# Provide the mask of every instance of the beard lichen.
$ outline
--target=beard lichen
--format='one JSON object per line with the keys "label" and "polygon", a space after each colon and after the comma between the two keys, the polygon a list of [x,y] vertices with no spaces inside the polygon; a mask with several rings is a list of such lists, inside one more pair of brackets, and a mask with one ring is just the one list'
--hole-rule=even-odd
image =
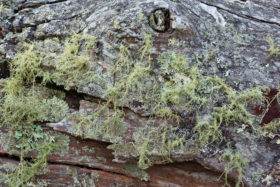
{"label": "beard lichen", "polygon": [[272,139],[277,138],[276,143],[279,144],[280,144],[280,120],[278,119],[276,119],[271,122],[267,124],[266,124],[259,129],[260,134],[264,137],[267,137]]}
{"label": "beard lichen", "polygon": [[276,57],[280,55],[280,46],[276,43],[275,42],[271,37],[267,37],[266,39],[265,37],[266,42],[269,44],[269,48],[267,50],[268,54],[267,57],[269,58]]}
{"label": "beard lichen", "polygon": [[225,185],[230,187],[230,185],[228,182],[228,173],[232,171],[237,172],[237,176],[236,187],[244,186],[243,182],[242,177],[248,167],[248,161],[246,160],[245,159],[240,152],[235,152],[230,148],[219,157],[220,160],[222,160],[226,161],[226,163],[224,171],[222,175],[220,177],[225,176],[225,180],[226,184]]}
{"label": "beard lichen", "polygon": [[[57,122],[65,118],[69,110],[67,103],[64,100],[65,93],[46,88],[46,84],[51,82],[62,83],[67,89],[80,83],[81,78],[89,79],[95,76],[89,70],[89,61],[90,55],[86,56],[79,53],[81,48],[80,42],[84,44],[82,47],[87,51],[95,46],[95,38],[90,36],[75,35],[66,39],[65,38],[63,52],[57,56],[53,69],[46,69],[43,64],[54,60],[51,56],[37,48],[36,43],[23,44],[19,52],[14,58],[10,66],[10,77],[5,82],[1,94],[1,126],[9,129],[9,141],[15,142],[15,145],[10,145],[7,149],[8,152],[17,152],[20,159],[20,163],[16,167],[1,174],[1,182],[8,186],[14,187],[27,186],[28,182],[34,179],[36,175],[45,170],[47,166],[47,157],[51,154],[60,149],[59,139],[49,133],[44,131],[38,122]],[[26,159],[27,153],[35,152],[35,157],[31,159]]]}
{"label": "beard lichen", "polygon": [[92,81],[98,79],[98,76],[94,74],[91,70],[94,68],[90,62],[90,59],[93,58],[93,54],[89,51],[94,51],[96,43],[95,41],[95,37],[86,35],[73,34],[70,38],[65,39],[64,44],[63,52],[57,55],[57,57],[53,59],[54,70],[49,77],[54,82],[58,85],[63,85],[66,90],[73,89]]}
{"label": "beard lichen", "polygon": [[94,111],[88,112],[81,112],[69,115],[69,120],[73,122],[78,125],[74,128],[78,135],[84,138],[98,139],[99,137],[105,140],[109,140],[111,142],[116,142],[120,140],[122,136],[126,131],[127,130],[127,126],[125,126],[121,120],[121,118],[123,115],[123,111],[121,110],[115,109],[114,112],[106,105],[103,106],[99,105]]}
{"label": "beard lichen", "polygon": [[[250,107],[256,105],[263,105],[267,101],[263,95],[267,88],[261,87],[253,88],[243,92],[236,91],[225,83],[221,78],[203,75],[195,64],[191,62],[185,55],[172,52],[166,52],[160,55],[157,62],[151,58],[153,43],[151,35],[146,35],[138,54],[138,59],[131,57],[130,52],[124,45],[120,46],[119,57],[116,61],[112,73],[115,79],[114,84],[107,88],[103,97],[107,100],[99,103],[94,110],[90,112],[84,111],[68,114],[68,108],[62,97],[56,94],[43,94],[38,88],[43,87],[50,82],[62,85],[67,89],[76,89],[91,82],[102,80],[99,76],[93,73],[94,65],[90,62],[94,57],[93,53],[95,46],[95,37],[75,34],[62,41],[63,46],[60,52],[54,56],[46,53],[41,48],[36,48],[34,43],[23,45],[23,50],[14,59],[10,69],[11,75],[3,89],[1,104],[1,116],[2,124],[11,128],[11,135],[22,142],[21,151],[21,162],[15,170],[4,176],[9,186],[24,186],[28,180],[33,179],[38,171],[46,166],[46,157],[56,149],[56,140],[48,141],[47,135],[37,126],[35,122],[57,122],[66,116],[77,125],[74,130],[83,138],[102,139],[107,140],[113,143],[109,148],[114,149],[116,157],[138,157],[138,167],[144,170],[154,164],[172,162],[172,156],[177,153],[187,153],[194,149],[199,150],[212,143],[218,143],[226,140],[222,127],[246,125],[255,131],[258,120],[249,111]],[[146,124],[135,131],[129,140],[123,140],[123,136],[127,134],[129,126],[124,123],[124,108],[131,106],[133,100],[143,105],[149,105],[142,112],[148,119]],[[234,154],[230,151],[220,157],[228,161],[225,174],[237,167],[239,175],[237,185],[241,184],[243,170],[239,170],[247,165],[242,158],[242,153]],[[185,126],[192,125],[194,126],[190,132],[185,132],[181,128],[181,123],[189,115],[195,120],[186,122]],[[30,162],[24,159],[25,154],[35,149],[39,150],[37,158]],[[26,138],[32,140],[36,139],[45,140],[40,144],[27,149]],[[19,177],[19,182],[15,181],[13,177]],[[37,130],[41,136],[36,135]],[[32,170],[29,174],[25,172]],[[155,121],[160,119],[160,123]]]}
{"label": "beard lichen", "polygon": [[[20,163],[16,166],[11,169],[3,168],[6,170],[6,174],[0,174],[1,180],[0,178],[0,182],[4,182],[7,186],[12,187],[17,187],[28,186],[28,182],[29,182],[34,179],[35,176],[41,173],[44,173],[47,166],[47,157],[55,150],[59,149],[59,145],[54,142],[56,141],[44,133],[40,132],[40,138],[36,138],[41,141],[40,142],[30,150],[25,147],[26,142],[31,139],[26,139],[26,137],[22,137],[21,140],[24,140],[22,144],[20,144],[21,148],[20,159]],[[25,159],[25,156],[28,152],[36,150],[37,152],[37,156],[30,161],[29,161]],[[28,133],[34,133],[32,131],[28,131]],[[28,130],[33,130],[29,128]],[[25,135],[28,136],[30,135]]]}

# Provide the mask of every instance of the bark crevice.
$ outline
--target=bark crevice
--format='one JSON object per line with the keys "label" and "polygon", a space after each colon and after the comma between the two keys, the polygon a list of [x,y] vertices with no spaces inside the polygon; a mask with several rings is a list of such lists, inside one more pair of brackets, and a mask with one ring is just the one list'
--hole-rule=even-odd
{"label": "bark crevice", "polygon": [[236,16],[241,17],[239,18],[249,19],[249,20],[261,23],[270,24],[278,26],[280,26],[280,23],[275,22],[261,19],[251,16],[243,14],[238,14],[234,12],[224,8],[220,6],[215,5],[208,3],[207,3],[203,1],[199,0],[200,2],[201,3],[208,6],[217,8],[218,9],[226,12]]}

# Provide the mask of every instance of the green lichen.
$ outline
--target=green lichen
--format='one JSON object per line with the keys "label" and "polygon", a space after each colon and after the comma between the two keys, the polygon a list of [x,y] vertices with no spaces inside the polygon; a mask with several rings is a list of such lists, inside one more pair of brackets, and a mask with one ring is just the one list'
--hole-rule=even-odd
{"label": "green lichen", "polygon": [[120,27],[120,21],[119,20],[115,20],[114,23],[114,28],[116,28],[116,29]]}
{"label": "green lichen", "polygon": [[138,16],[139,16],[139,19],[141,22],[144,21],[144,16],[145,16],[141,11]]}
{"label": "green lichen", "polygon": [[181,41],[175,38],[170,38],[172,39],[168,39],[168,46],[176,48],[183,47],[185,46],[185,41]]}
{"label": "green lichen", "polygon": [[262,87],[257,87],[247,91],[243,92],[236,92],[217,77],[215,81],[218,89],[220,89],[224,91],[227,97],[228,103],[225,101],[221,107],[214,107],[212,114],[206,122],[197,118],[198,122],[194,128],[194,132],[199,135],[199,142],[202,147],[209,143],[217,142],[221,142],[224,138],[222,132],[222,126],[236,126],[240,124],[246,125],[250,126],[253,130],[257,131],[257,127],[253,126],[256,117],[248,111],[249,106],[256,106],[257,104],[261,104],[265,103],[265,98],[263,94],[266,88]]}
{"label": "green lichen", "polygon": [[47,79],[51,80],[57,84],[62,85],[68,90],[71,88],[76,88],[89,82],[98,79],[91,70],[93,67],[89,60],[94,57],[92,57],[90,51],[94,51],[95,43],[95,37],[84,35],[75,34],[70,37],[64,40],[63,51],[62,53],[57,55],[57,56],[54,60],[54,72],[50,73],[49,77],[43,76]]}
{"label": "green lichen", "polygon": [[105,157],[96,157],[98,160],[105,164],[106,164],[107,160]]}
{"label": "green lichen", "polygon": [[[84,76],[85,80],[92,78],[92,74],[89,74],[88,56],[78,54],[81,46],[87,51],[95,45],[95,38],[88,36],[74,35],[70,38],[65,39],[63,52],[57,58],[57,62],[54,68],[56,71],[51,70],[49,71],[45,69],[43,63],[50,59],[51,62],[51,57],[42,52],[34,43],[22,45],[22,51],[17,54],[10,66],[10,77],[6,82],[1,93],[1,125],[10,128],[9,142],[15,142],[15,144],[8,147],[8,152],[16,152],[20,157],[20,162],[14,170],[0,175],[4,180],[6,185],[12,187],[27,186],[30,180],[33,180],[37,174],[45,169],[47,165],[47,156],[61,148],[61,139],[48,133],[44,132],[41,126],[37,125],[38,122],[56,122],[61,120],[65,117],[69,110],[68,106],[64,100],[64,93],[45,88],[46,83],[52,82],[63,82],[67,88],[80,84],[80,78]],[[37,156],[30,161],[25,160],[26,155],[33,151],[37,151]],[[80,44],[83,40],[87,40],[87,42]]]}
{"label": "green lichen", "polygon": [[151,61],[150,56],[153,45],[153,39],[151,35],[146,34],[144,38],[144,41],[142,46],[140,50],[141,52],[139,59],[140,59],[140,62],[143,62],[143,60],[147,60],[149,63],[150,59]]}
{"label": "green lichen", "polygon": [[280,46],[276,44],[275,44],[274,40],[270,37],[268,37],[264,40],[266,40],[267,43],[268,41],[269,47],[267,50],[267,51],[269,54],[268,53],[268,58],[271,58],[275,56],[276,58],[280,53]]}
{"label": "green lichen", "polygon": [[164,108],[171,104],[177,110],[186,110],[190,112],[205,105],[208,100],[207,94],[202,95],[203,92],[207,92],[207,90],[203,90],[203,86],[206,86],[206,82],[201,75],[196,67],[190,67],[188,59],[185,56],[173,53],[171,54],[163,54],[160,59],[161,68],[161,72],[168,75],[169,80],[165,82],[159,94],[159,98],[157,100],[157,104],[156,108]]}
{"label": "green lichen", "polygon": [[121,121],[120,119],[123,114],[122,110],[118,110],[114,112],[110,112],[110,108],[106,105],[96,109],[91,115],[84,113],[70,114],[69,119],[77,124],[76,130],[79,135],[84,138],[93,138],[97,139],[98,137],[102,137],[106,139],[108,139],[113,142],[115,142],[120,139],[121,135],[122,135],[126,132],[127,128]]}
{"label": "green lichen", "polygon": [[96,173],[90,172],[92,173],[79,173],[78,169],[76,168],[70,168],[69,166],[68,170],[68,174],[73,176],[72,177],[74,187],[79,187],[88,186],[95,187],[95,183],[98,182],[99,178],[99,175]]}
{"label": "green lichen", "polygon": [[69,136],[59,133],[52,133],[51,135],[57,144],[60,145],[59,148],[60,149],[55,149],[52,154],[55,155],[60,155],[58,156],[63,157],[69,153],[69,146],[70,140]]}
{"label": "green lichen", "polygon": [[144,90],[143,84],[147,75],[148,77],[151,70],[150,57],[150,51],[152,47],[152,42],[151,35],[146,35],[144,40],[143,45],[140,50],[139,59],[141,60],[137,61],[133,60],[128,50],[125,46],[121,45],[118,59],[115,63],[115,69],[113,73],[115,73],[116,80],[113,86],[108,88],[106,92],[104,97],[107,99],[108,103],[113,103],[114,107],[118,106],[122,107],[128,104],[128,98],[131,92],[136,92],[139,94],[140,100],[145,101],[146,99],[144,95],[147,90]]}
{"label": "green lichen", "polygon": [[[169,127],[165,125],[167,124],[156,127],[150,127],[142,129],[133,134],[133,138],[135,142],[135,148],[138,152],[139,156],[138,166],[142,169],[146,169],[152,165],[156,162],[172,162],[171,157],[171,153],[176,151],[177,150],[183,150],[184,148],[185,139],[184,137],[180,137],[175,133],[177,129],[178,128],[176,128]],[[153,155],[157,155],[161,158],[157,161],[154,161],[150,159]]]}
{"label": "green lichen", "polygon": [[[25,154],[29,152],[30,150],[28,149],[29,145],[25,147],[24,143],[20,144],[21,153],[20,158],[20,163],[14,168],[10,171],[7,172],[7,174],[1,174],[1,177],[7,186],[14,187],[28,186],[27,185],[27,184],[30,180],[35,179],[33,178],[41,172],[45,173],[44,172],[44,171],[47,165],[47,156],[51,154],[53,151],[59,147],[57,144],[55,144],[53,139],[48,137],[44,135],[42,135],[44,139],[34,147],[35,148],[31,150],[37,150],[37,154],[38,154],[36,158],[32,159],[32,161],[26,161],[24,158]],[[25,142],[25,144],[28,144],[28,143],[24,141]]]}
{"label": "green lichen", "polygon": [[29,187],[47,187],[48,185],[48,184],[47,180],[38,180],[35,182],[28,182],[27,185]]}
{"label": "green lichen", "polygon": [[55,122],[59,121],[65,117],[68,110],[68,105],[62,100],[54,96],[51,98],[42,98],[41,92],[33,90],[24,91],[25,93],[18,96],[12,95],[6,95],[5,100],[1,109],[1,115],[3,119],[2,124],[10,127],[11,128],[16,128],[21,125],[24,120],[28,124],[33,124],[33,122],[38,121],[42,122],[45,121],[51,121]]}
{"label": "green lichen", "polygon": [[0,15],[2,11],[4,6],[3,3],[0,3]]}
{"label": "green lichen", "polygon": [[143,170],[140,169],[137,165],[137,164],[130,163],[127,163],[123,164],[123,169],[125,172],[125,173],[136,177],[143,181],[147,181],[149,180],[149,176],[148,173]]}
{"label": "green lichen", "polygon": [[76,130],[79,134],[81,136],[85,138],[96,138],[100,137],[108,139],[112,142],[118,142],[121,138],[123,134],[127,131],[127,127],[121,120],[123,114],[122,107],[126,106],[128,103],[127,97],[129,97],[131,92],[135,92],[136,89],[138,93],[144,93],[139,96],[144,102],[146,99],[144,94],[146,90],[142,87],[145,76],[150,73],[150,59],[149,55],[152,45],[151,35],[147,35],[143,43],[139,57],[142,61],[146,61],[148,63],[137,62],[133,61],[130,55],[128,50],[125,46],[121,45],[118,59],[115,63],[115,67],[113,72],[117,80],[113,86],[108,87],[103,97],[107,99],[106,103],[101,104],[90,114],[81,112],[74,114],[70,116],[70,120],[78,124]]}
{"label": "green lichen", "polygon": [[[259,129],[260,130],[260,134],[264,137],[268,137],[272,139],[276,137],[277,137],[278,141],[280,140],[280,130],[279,132],[280,126],[280,120],[278,119],[276,119],[271,122],[267,124],[266,124]],[[278,144],[280,144],[279,142]]]}
{"label": "green lichen", "polygon": [[[138,58],[130,55],[129,49],[124,45],[120,45],[119,56],[115,62],[113,72],[115,80],[113,85],[107,88],[103,97],[107,100],[99,103],[92,111],[81,111],[67,115],[69,120],[76,124],[74,131],[83,138],[102,139],[110,141],[115,144],[108,146],[115,151],[115,155],[138,157],[138,168],[145,169],[154,164],[172,162],[172,155],[176,153],[186,153],[191,150],[191,146],[196,146],[196,150],[203,148],[208,144],[222,142],[225,138],[223,128],[229,126],[237,126],[245,125],[256,131],[256,118],[249,111],[250,107],[256,105],[264,105],[266,88],[258,87],[239,92],[225,83],[221,78],[206,76],[201,73],[198,67],[201,63],[197,57],[197,64],[192,63],[185,55],[172,52],[166,52],[160,55],[157,62],[152,61],[151,57],[153,42],[151,35],[146,35],[143,41],[143,46],[139,49]],[[66,89],[77,88],[92,82],[99,81],[99,76],[93,74],[94,65],[90,62],[95,58],[89,49],[95,48],[95,37],[75,35],[64,40],[62,50],[54,57],[44,53],[42,49],[35,48],[35,44],[25,45],[23,52],[18,54],[11,67],[11,77],[5,87],[5,94],[3,103],[3,120],[6,125],[12,124],[14,129],[30,123],[36,127],[34,121],[56,121],[62,118],[67,110],[65,103],[57,96],[43,96],[35,89],[35,85],[39,84],[43,86],[49,82],[54,82],[59,85],[64,85]],[[147,104],[150,117],[146,124],[133,133],[131,141],[124,141],[123,136],[127,134],[128,127],[124,122],[124,107],[130,106],[133,100]],[[228,161],[225,174],[233,169],[237,169],[239,175],[237,184],[241,184],[243,169],[246,164],[238,153],[231,152],[222,154],[221,158]],[[182,122],[182,111],[194,119],[185,123],[195,123],[191,131],[192,135],[187,138],[178,125]],[[217,55],[214,50],[201,60],[206,63]],[[28,108],[29,103],[35,98],[36,103]],[[177,41],[169,41],[170,45],[177,46]],[[15,114],[10,111],[20,108],[19,112]],[[155,121],[158,119],[165,121],[160,124]],[[39,103],[43,103],[45,111],[41,108]],[[20,106],[12,102],[17,100]],[[61,112],[55,109],[63,107]],[[38,79],[43,80],[38,83]]]}
{"label": "green lichen", "polygon": [[109,146],[108,148],[115,150],[115,156],[129,156],[138,157],[138,167],[141,169],[146,169],[154,164],[158,163],[165,163],[172,162],[171,154],[175,152],[188,152],[188,151],[185,145],[185,137],[179,137],[175,132],[179,129],[176,127],[171,127],[166,124],[156,125],[151,122],[146,126],[133,133],[132,141],[131,142],[115,144]]}
{"label": "green lichen", "polygon": [[222,176],[223,176],[224,174],[225,178],[226,185],[230,187],[230,185],[228,182],[228,176],[229,172],[237,172],[238,176],[236,183],[236,187],[244,186],[242,179],[242,177],[248,167],[248,163],[244,158],[241,153],[237,152],[233,152],[233,150],[231,149],[227,150],[229,151],[223,153],[220,157],[219,159],[222,160],[226,161],[225,171],[224,172]]}
{"label": "green lichen", "polygon": [[84,146],[83,148],[82,146],[82,149],[84,152],[88,152],[93,154],[94,152],[95,154],[95,148],[94,147],[90,148],[88,146]]}
{"label": "green lichen", "polygon": [[[156,80],[151,74],[153,73],[150,56],[152,47],[152,38],[147,34],[139,53],[139,59],[132,59],[129,50],[123,45],[120,46],[120,50],[119,57],[115,64],[114,72],[116,76],[116,81],[114,85],[108,88],[104,97],[107,101],[99,106],[91,115],[84,113],[78,120],[75,116],[79,131],[81,136],[95,138],[102,137],[110,140],[116,144],[109,147],[115,150],[115,154],[130,155],[139,158],[138,165],[141,169],[145,169],[155,163],[172,162],[172,153],[188,150],[186,145],[192,142],[183,136],[178,134],[181,118],[179,111],[185,111],[190,114],[197,111],[208,111],[206,116],[204,113],[196,113],[196,125],[192,130],[194,139],[197,140],[195,144],[202,148],[209,144],[216,142],[218,143],[224,140],[223,127],[245,125],[256,131],[254,124],[256,118],[249,111],[250,106],[266,103],[263,95],[267,89],[263,87],[258,87],[247,90],[243,92],[238,92],[228,85],[220,78],[207,76],[202,75],[198,67],[191,64],[189,59],[184,55],[173,52],[162,53],[158,59],[159,72],[163,82]],[[134,131],[131,142],[124,142],[120,141],[127,130],[118,133],[124,126],[122,122],[123,118],[122,107],[129,105],[129,101],[130,97],[136,95],[141,102],[151,104],[150,112],[155,116],[166,120],[170,120],[170,124],[165,124],[155,127],[153,123],[147,123],[144,128],[140,128],[136,133]],[[155,84],[150,90],[146,89],[144,82],[152,78]],[[212,51],[209,55],[205,55],[204,62],[216,56],[216,52]],[[219,105],[222,101],[223,105]],[[91,136],[87,135],[91,132]]]}

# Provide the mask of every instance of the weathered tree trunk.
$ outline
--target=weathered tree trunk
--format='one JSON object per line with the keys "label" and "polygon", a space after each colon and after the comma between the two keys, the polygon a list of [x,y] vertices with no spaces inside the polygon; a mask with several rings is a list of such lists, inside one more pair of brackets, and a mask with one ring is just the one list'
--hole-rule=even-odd
{"label": "weathered tree trunk", "polygon": [[[213,186],[223,186],[223,180],[216,182],[225,169],[231,185],[237,184],[241,175],[244,186],[280,186],[280,142],[279,137],[280,99],[278,91],[280,83],[280,0],[274,0],[94,0],[0,0],[3,6],[0,12],[0,58],[1,66],[0,75],[3,81],[10,81],[9,65],[12,64],[23,43],[34,42],[35,50],[41,50],[43,72],[50,72],[50,80],[46,86],[52,90],[61,91],[66,95],[64,99],[70,108],[62,120],[44,120],[40,125],[63,145],[61,149],[48,156],[48,171],[39,174],[29,185],[48,186]],[[89,67],[85,73],[70,75],[55,74],[60,71],[57,65],[63,57],[59,55],[66,49],[65,39],[77,34],[96,37],[95,47],[90,48]],[[16,166],[19,162],[20,153],[10,148],[14,142],[9,138],[9,125],[0,128],[0,170],[5,173],[4,165],[10,164]],[[88,127],[72,116],[93,115],[102,103],[108,108],[98,120],[92,119],[97,125]],[[146,157],[143,162],[150,167],[143,171],[137,167],[137,159]],[[202,133],[206,132],[208,127],[212,133],[201,147]],[[166,115],[158,114],[161,109],[168,109],[176,119]],[[194,129],[201,122],[207,122],[209,126],[202,126],[199,132]],[[34,151],[24,156],[29,159],[35,157],[38,153]],[[273,123],[276,127],[269,131],[262,128]],[[118,93],[114,100],[110,88],[115,88]],[[83,43],[85,39],[81,39],[79,53],[84,50]],[[88,80],[89,72],[99,77]],[[177,139],[183,139],[183,145],[176,144]],[[257,89],[264,87],[250,95],[250,89]],[[116,109],[121,113],[115,122]],[[213,120],[218,124],[219,130],[215,129]],[[232,155],[222,157],[223,153],[229,153]],[[242,113],[244,106],[249,113]],[[180,89],[185,86],[188,88],[185,92]],[[105,129],[98,128],[106,123]],[[243,106],[247,99],[251,102]],[[77,70],[82,73],[83,67]],[[76,70],[75,67],[66,71]],[[123,47],[128,52],[122,52]],[[177,62],[184,64],[176,66]],[[144,144],[149,148],[144,150]],[[141,69],[140,73],[134,69]],[[248,165],[242,163],[244,159]],[[158,136],[159,140],[152,139]]]}

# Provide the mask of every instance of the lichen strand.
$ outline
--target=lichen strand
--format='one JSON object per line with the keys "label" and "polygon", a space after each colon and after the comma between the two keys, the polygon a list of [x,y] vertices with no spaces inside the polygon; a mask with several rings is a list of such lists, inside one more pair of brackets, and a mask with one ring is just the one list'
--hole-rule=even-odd
{"label": "lichen strand", "polygon": [[76,187],[84,186],[88,186],[95,187],[95,183],[98,182],[99,178],[99,176],[98,174],[93,172],[89,173],[78,173],[77,168],[70,168],[69,166],[68,170],[68,174],[73,176],[72,177],[73,183],[75,187],[78,186]]}
{"label": "lichen strand", "polygon": [[91,71],[90,70],[94,68],[90,62],[90,59],[93,58],[92,54],[95,49],[95,37],[87,35],[81,35],[75,34],[71,37],[64,40],[63,52],[53,59],[54,71],[50,76],[50,79],[58,85],[62,85],[68,90],[72,88],[77,88],[88,83],[98,79],[98,76]]}
{"label": "lichen strand", "polygon": [[43,90],[38,89],[37,91],[35,87],[31,90],[27,89],[23,89],[21,94],[17,95],[7,94],[4,99],[4,102],[1,109],[1,117],[3,118],[2,125],[6,125],[13,129],[15,129],[21,126],[23,121],[27,124],[32,124],[36,121],[51,121],[56,122],[54,121],[59,121],[65,117],[68,110],[68,106],[65,102],[54,95],[49,97],[46,96]]}
{"label": "lichen strand", "polygon": [[269,48],[267,50],[268,54],[268,58],[276,57],[280,55],[280,45],[279,45],[276,43],[274,41],[271,37],[268,37],[265,39],[268,44],[269,44]]}
{"label": "lichen strand", "polygon": [[[221,88],[225,91],[227,95],[228,103],[225,103],[221,106],[215,106],[213,109],[212,116],[209,118],[213,120],[209,120],[208,117],[206,121],[198,119],[198,122],[194,128],[194,132],[198,135],[200,144],[204,146],[204,145],[218,141],[220,142],[224,140],[222,132],[222,125],[238,125],[242,124],[248,126],[256,131],[259,127],[254,125],[256,118],[256,117],[252,115],[249,111],[249,106],[256,106],[257,104],[261,104],[265,103],[265,98],[262,96],[266,89],[262,87],[258,87],[242,93],[234,92],[231,88],[227,86],[219,79],[217,79],[218,84],[220,84]],[[262,120],[258,119],[258,123],[255,124],[259,124]]]}
{"label": "lichen strand", "polygon": [[[160,126],[154,127],[151,126],[144,128],[137,132],[133,134],[133,139],[135,144],[135,148],[139,155],[139,159],[138,164],[141,169],[146,169],[152,165],[156,163],[165,163],[172,162],[171,158],[171,154],[177,152],[182,152],[186,151],[185,146],[184,137],[179,137],[176,133],[177,128],[168,127],[168,124],[164,124]],[[157,156],[160,157],[154,160],[153,156]]]}
{"label": "lichen strand", "polygon": [[2,11],[4,6],[3,3],[0,3],[0,15]]}
{"label": "lichen strand", "polygon": [[268,124],[265,125],[258,130],[260,130],[260,134],[265,137],[271,138],[272,139],[277,138],[276,141],[277,144],[280,144],[280,119],[276,119],[274,120]]}
{"label": "lichen strand", "polygon": [[98,139],[99,136],[105,140],[108,140],[112,142],[116,142],[120,141],[122,137],[125,133],[127,129],[127,128],[121,121],[121,117],[124,113],[120,110],[117,110],[117,108],[114,112],[110,111],[110,110],[108,106],[104,105],[105,106],[100,106],[92,113],[81,112],[69,115],[69,121],[74,122],[72,123],[77,124],[74,128],[73,130],[77,132],[79,136],[85,138]]}
{"label": "lichen strand", "polygon": [[225,160],[226,161],[225,172],[224,170],[225,181],[227,186],[230,186],[227,181],[228,181],[227,177],[229,173],[229,172],[233,171],[236,172],[238,177],[236,183],[236,187],[244,186],[242,179],[242,175],[245,173],[248,166],[248,161],[246,161],[243,157],[241,153],[237,152],[236,153],[231,149],[229,147],[229,150],[225,152],[221,155],[219,159],[221,160]]}
{"label": "lichen strand", "polygon": [[[40,142],[32,142],[32,147],[26,143],[26,142],[31,139],[26,139],[27,137],[21,137],[21,140],[25,139],[21,144],[18,144],[20,151],[21,149],[20,158],[20,163],[15,167],[9,170],[8,171],[7,169],[5,174],[1,173],[0,174],[1,181],[5,183],[5,185],[12,187],[16,187],[27,186],[27,183],[31,180],[33,180],[35,176],[41,173],[44,173],[47,166],[47,156],[51,154],[54,150],[59,149],[59,145],[55,143],[55,139],[48,135],[41,132],[40,137],[35,137],[38,138],[34,140],[38,141]],[[36,158],[32,159],[32,161],[27,161],[23,158],[28,152],[32,151],[36,149],[38,154]],[[28,132],[32,133],[32,131]],[[24,135],[28,136],[28,134]]]}
{"label": "lichen strand", "polygon": [[[150,55],[153,41],[152,40],[151,35],[146,35],[139,53],[139,59],[133,59],[130,54],[129,50],[125,46],[121,45],[118,59],[115,63],[113,72],[115,75],[115,84],[107,89],[104,96],[108,102],[114,105],[114,107],[120,107],[127,106],[131,108],[136,112],[142,113],[144,115],[149,114],[150,110],[153,107],[148,103],[153,103],[153,96],[156,95],[157,88],[156,79],[155,75],[152,74],[151,59]],[[138,103],[139,107],[137,107],[134,103]]]}
{"label": "lichen strand", "polygon": [[113,149],[116,160],[132,156],[133,157],[139,157],[138,164],[139,169],[146,169],[154,164],[168,163],[172,161],[172,154],[177,153],[182,153],[191,152],[190,148],[188,149],[185,143],[185,136],[180,137],[176,133],[177,129],[175,126],[174,128],[165,123],[160,125],[151,123],[146,126],[138,131],[133,133],[132,141],[130,142],[120,143],[111,145],[107,148]]}
{"label": "lichen strand", "polygon": [[123,169],[125,172],[125,173],[136,177],[143,181],[147,181],[149,180],[149,176],[148,173],[143,170],[140,169],[137,165],[137,164],[130,163],[127,163],[123,164]]}

